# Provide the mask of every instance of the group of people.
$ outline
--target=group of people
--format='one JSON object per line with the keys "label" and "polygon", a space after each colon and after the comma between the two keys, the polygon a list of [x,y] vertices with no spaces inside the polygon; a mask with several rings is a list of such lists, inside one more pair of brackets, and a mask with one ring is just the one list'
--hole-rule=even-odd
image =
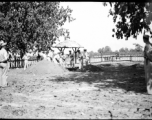
{"label": "group of people", "polygon": [[75,53],[70,50],[68,55],[65,55],[64,52],[60,52],[53,57],[53,62],[54,62],[61,65],[65,67],[67,64],[68,62],[70,66],[71,67],[75,67],[75,61],[78,61],[79,66],[78,66],[80,71],[81,70],[82,70],[84,65],[87,66],[89,62],[89,55],[86,49],[85,48],[83,52],[82,52],[79,50],[75,51],[77,52]]}
{"label": "group of people", "polygon": [[[49,49],[49,51],[47,52],[36,51],[38,52],[36,53],[38,57],[43,57],[43,59],[47,60],[52,61],[58,64],[64,65],[66,64],[64,64],[68,57],[69,59],[71,68],[72,66],[73,68],[75,64],[75,57],[73,56],[76,56],[76,60],[77,58],[79,64],[79,68],[80,70],[83,69],[83,64],[88,65],[89,60],[89,56],[86,49],[82,52],[79,50],[78,49],[76,53],[72,53],[70,50],[68,55],[64,55],[63,51],[56,54],[54,54],[54,51]],[[143,38],[144,44],[145,42],[144,55],[144,62],[145,76],[147,91],[148,94],[152,94],[152,42],[150,40],[148,35],[144,35]],[[6,43],[2,40],[0,40],[0,87],[6,87],[7,85],[7,73],[9,69],[9,65],[8,62],[9,58],[9,54],[7,50],[5,48]],[[28,59],[33,55],[31,50],[27,51],[23,57],[25,63],[24,65],[24,69],[28,68],[27,67]]]}
{"label": "group of people", "polygon": [[[69,54],[67,55],[64,54],[64,52],[60,52],[56,54],[53,52],[55,51],[50,49],[46,52],[42,51],[38,51],[33,53],[34,52],[30,49],[31,50],[26,51],[22,58],[24,61],[24,71],[28,66],[30,57],[32,57],[34,55],[45,60],[51,61],[57,64],[61,64],[59,65],[66,67],[67,63],[67,60],[69,60],[70,66],[73,67],[75,66],[75,61],[73,60],[77,59],[79,64],[79,68],[80,70],[83,68],[84,62],[86,66],[87,64],[88,66],[89,56],[86,49],[85,48],[83,52],[82,53],[79,49],[76,53],[72,53],[72,51],[69,51]],[[7,73],[9,69],[9,57],[10,53],[5,49],[6,44],[2,39],[0,42],[0,87],[4,87],[7,86]],[[76,59],[75,57],[76,55]]]}
{"label": "group of people", "polygon": [[[75,53],[70,50],[68,54],[64,54],[64,53],[65,52],[61,51],[57,53],[53,53],[55,52],[52,50],[47,51],[49,52],[40,52],[39,51],[38,56],[41,56],[43,60],[46,60],[54,62],[56,64],[58,64],[64,67],[70,66],[71,67],[75,67],[75,62],[74,60],[76,59],[77,60],[79,65],[79,68],[81,71],[85,63],[85,65],[88,65],[89,59],[89,55],[86,49],[85,48],[83,52],[82,52],[79,50],[75,51],[77,52]],[[75,57],[76,55],[76,58]]]}
{"label": "group of people", "polygon": [[77,56],[79,65],[79,70],[82,70],[84,65],[87,66],[89,62],[89,55],[86,49],[84,49],[82,53],[79,49],[77,52]]}

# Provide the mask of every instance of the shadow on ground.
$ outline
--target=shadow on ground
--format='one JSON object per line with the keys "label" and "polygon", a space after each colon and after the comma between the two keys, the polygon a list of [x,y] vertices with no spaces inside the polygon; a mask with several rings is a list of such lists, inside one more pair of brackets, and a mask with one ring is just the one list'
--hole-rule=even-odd
{"label": "shadow on ground", "polygon": [[120,88],[126,90],[127,92],[130,91],[138,93],[146,94],[146,85],[144,75],[144,69],[143,65],[137,66],[137,64],[128,66],[120,64],[116,64],[118,65],[116,66],[109,64],[100,64],[98,65],[92,65],[92,66],[97,69],[95,71],[91,71],[87,70],[82,72],[72,72],[72,74],[68,75],[65,77],[61,76],[57,76],[55,80],[55,81],[59,82],[68,81],[73,81],[77,83],[85,82],[89,84],[95,84],[95,87],[97,87],[100,89],[106,89],[108,90],[110,88]]}

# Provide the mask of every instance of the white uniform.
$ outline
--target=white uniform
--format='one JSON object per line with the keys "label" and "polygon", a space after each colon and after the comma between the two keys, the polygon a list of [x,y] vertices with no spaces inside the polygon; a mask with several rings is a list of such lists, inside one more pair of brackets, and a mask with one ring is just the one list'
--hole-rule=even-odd
{"label": "white uniform", "polygon": [[3,47],[0,51],[0,62],[3,62],[1,63],[0,64],[0,86],[3,87],[7,86],[7,74],[8,68],[8,64],[2,61],[6,61],[8,58],[8,53],[7,52]]}
{"label": "white uniform", "polygon": [[50,61],[51,60],[53,59],[53,52],[51,51],[50,50],[47,56],[48,56]]}
{"label": "white uniform", "polygon": [[86,66],[87,65],[88,65],[89,60],[89,56],[87,52],[84,52],[83,55],[84,61]]}
{"label": "white uniform", "polygon": [[83,57],[82,53],[78,53],[78,57],[79,69],[81,70],[83,67]]}
{"label": "white uniform", "polygon": [[47,55],[41,52],[39,54],[42,58],[43,56],[43,60],[47,60]]}
{"label": "white uniform", "polygon": [[3,61],[8,59],[8,53],[7,52],[3,47],[0,51],[0,61]]}
{"label": "white uniform", "polygon": [[29,66],[30,62],[28,61],[31,55],[30,53],[26,53],[23,57],[24,61],[24,70]]}
{"label": "white uniform", "polygon": [[53,60],[54,63],[59,64],[60,64],[60,56],[61,55],[58,54],[54,55]]}

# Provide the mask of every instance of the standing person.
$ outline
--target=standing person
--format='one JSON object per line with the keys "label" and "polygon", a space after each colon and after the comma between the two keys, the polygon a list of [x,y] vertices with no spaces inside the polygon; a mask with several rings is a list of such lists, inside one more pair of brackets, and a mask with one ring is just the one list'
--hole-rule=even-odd
{"label": "standing person", "polygon": [[24,71],[31,63],[29,60],[31,56],[32,58],[32,55],[31,50],[27,51],[26,51],[22,59],[24,60]]}
{"label": "standing person", "polygon": [[11,62],[12,55],[11,51],[8,50],[7,52],[8,56],[8,71],[10,68],[11,64],[10,60]]}
{"label": "standing person", "polygon": [[84,49],[83,56],[86,67],[87,66],[89,61],[89,55],[86,49]]}
{"label": "standing person", "polygon": [[79,66],[79,70],[82,70],[83,68],[83,56],[80,50],[78,50],[77,53],[78,60]]}
{"label": "standing person", "polygon": [[15,55],[13,51],[12,50],[12,55],[10,60],[11,62],[11,68],[15,68]]}
{"label": "standing person", "polygon": [[31,58],[33,56],[32,49],[29,49],[27,53],[28,61],[28,66],[31,66],[32,63]]}
{"label": "standing person", "polygon": [[20,58],[19,51],[16,51],[16,54],[15,54],[17,62],[16,61],[17,65],[17,67],[16,65],[17,69],[20,67]]}
{"label": "standing person", "polygon": [[41,55],[43,58],[43,60],[48,60],[47,57],[47,52],[45,51],[43,51]]}
{"label": "standing person", "polygon": [[53,62],[56,64],[60,64],[60,52],[55,54],[54,53]]}
{"label": "standing person", "polygon": [[46,51],[41,51],[43,50],[39,51],[38,56],[40,59],[41,60],[47,60],[47,56],[45,52]]}
{"label": "standing person", "polygon": [[41,52],[40,48],[37,53],[37,61],[43,60],[42,59]]}
{"label": "standing person", "polygon": [[7,74],[8,70],[8,65],[7,63],[8,59],[8,54],[4,47],[6,44],[7,43],[3,43],[5,42],[1,40],[0,43],[0,87],[6,87],[7,85],[7,76],[8,78]]}
{"label": "standing person", "polygon": [[53,61],[54,49],[53,51],[50,47],[47,55],[49,57],[50,61]]}
{"label": "standing person", "polygon": [[147,91],[148,94],[152,94],[152,43],[150,43],[149,38],[149,36],[148,35],[144,35],[143,38],[144,44],[145,42],[144,55],[144,62],[145,76],[146,81]]}
{"label": "standing person", "polygon": [[28,55],[28,51],[26,51],[22,59],[24,60],[24,71],[28,66],[28,62],[29,56]]}
{"label": "standing person", "polygon": [[70,63],[70,67],[74,67],[74,53],[73,55],[70,49],[69,53]]}
{"label": "standing person", "polygon": [[59,62],[61,66],[65,67],[65,57],[64,52],[61,51],[59,54],[60,58],[59,57]]}

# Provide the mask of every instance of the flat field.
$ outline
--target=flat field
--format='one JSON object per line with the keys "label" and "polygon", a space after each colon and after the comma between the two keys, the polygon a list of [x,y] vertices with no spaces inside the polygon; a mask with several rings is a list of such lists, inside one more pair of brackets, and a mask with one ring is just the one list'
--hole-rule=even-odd
{"label": "flat field", "polygon": [[0,118],[33,118],[64,119],[127,119],[131,118],[140,119],[152,119],[152,95],[148,95],[146,92],[146,86],[145,82],[144,73],[143,63],[131,62],[120,62],[115,63],[109,63],[89,65],[88,70],[85,70],[82,72],[71,71],[66,73],[58,74],[47,74],[43,75],[27,74],[20,74],[24,69],[13,69],[9,70],[8,76],[8,82],[9,86],[5,88],[0,88]]}

